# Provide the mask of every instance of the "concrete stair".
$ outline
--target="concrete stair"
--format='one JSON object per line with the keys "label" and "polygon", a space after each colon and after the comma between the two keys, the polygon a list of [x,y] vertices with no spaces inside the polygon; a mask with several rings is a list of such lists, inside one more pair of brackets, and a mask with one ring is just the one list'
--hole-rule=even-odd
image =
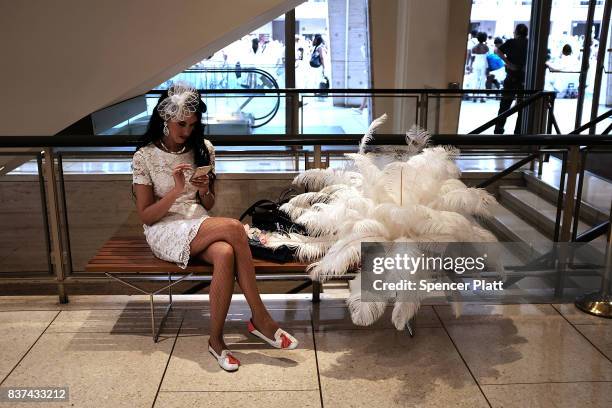
{"label": "concrete stair", "polygon": [[[523,242],[533,247],[536,252],[540,252],[544,248],[549,247],[553,239],[557,210],[556,201],[558,197],[558,188],[539,179],[533,174],[526,171],[523,175],[525,182],[525,186],[504,185],[499,187],[498,201],[500,205],[492,211],[493,215],[492,219],[488,220],[487,224],[502,241]],[[600,210],[582,201],[578,226],[579,234],[606,220],[608,216]],[[605,244],[605,237],[602,236],[595,240],[596,243]]]}
{"label": "concrete stair", "polygon": [[[499,187],[498,200],[500,204],[493,209],[491,219],[485,221],[485,225],[502,241],[509,242],[516,242],[524,244],[516,255],[525,260],[529,259],[538,254],[544,254],[550,249],[553,240],[557,210],[556,203],[558,196],[558,188],[539,179],[532,172],[524,172],[523,176],[525,181],[525,186],[505,185]],[[580,218],[578,225],[578,234],[582,233],[607,219],[607,214],[583,201],[581,205]],[[591,253],[598,258],[604,253],[606,244],[606,236],[602,236],[589,243],[597,250]]]}
{"label": "concrete stair", "polygon": [[492,217],[484,221],[485,226],[491,230],[496,235],[500,241],[507,242],[516,242],[526,244],[520,248],[516,256],[523,260],[532,259],[546,253],[550,250],[552,240],[537,229],[519,215],[502,205],[497,205],[491,211]]}
{"label": "concrete stair", "polygon": [[[498,205],[491,210],[492,217],[484,221],[484,225],[488,228],[503,242],[515,242],[520,244],[509,248],[520,261],[516,265],[532,260],[549,252],[552,248],[557,209],[558,188],[539,179],[531,172],[523,172],[524,186],[508,185],[500,186],[498,192]],[[534,289],[539,285],[546,289],[552,289],[556,278],[550,274],[543,282],[539,277],[538,270],[527,272],[514,272],[510,280],[522,288]],[[585,262],[599,264],[603,261],[606,245],[606,236],[601,236],[575,252],[576,259]],[[582,201],[578,229],[579,234],[606,220],[607,216],[602,211]],[[582,274],[578,270],[567,276],[563,286],[567,289],[588,288],[597,288],[602,277],[590,273]]]}
{"label": "concrete stair", "polygon": [[[558,187],[550,184],[540,179],[532,171],[523,171],[523,179],[528,190],[545,199],[549,202],[555,205],[558,197],[559,191]],[[580,212],[580,218],[586,223],[590,225],[596,225],[608,220],[608,214],[583,200],[581,203]]]}
{"label": "concrete stair", "polygon": [[[556,204],[530,190],[528,187],[516,187],[502,186],[499,191],[500,195],[500,202],[507,208],[532,225],[550,239],[554,237],[554,233],[557,211]],[[590,224],[580,220],[578,226],[578,232],[579,234],[591,228]],[[561,212],[561,217],[563,216],[563,212]]]}

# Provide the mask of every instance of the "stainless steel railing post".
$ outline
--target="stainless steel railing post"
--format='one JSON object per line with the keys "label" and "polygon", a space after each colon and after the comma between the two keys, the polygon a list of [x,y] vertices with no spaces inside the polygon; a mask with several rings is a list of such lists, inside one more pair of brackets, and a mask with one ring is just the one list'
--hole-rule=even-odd
{"label": "stainless steel railing post", "polygon": [[579,146],[571,146],[569,149],[567,169],[567,183],[564,203],[563,204],[563,213],[559,241],[562,242],[569,242],[571,239],[572,218],[574,213],[575,200],[576,184],[577,176],[580,164],[580,151]]}
{"label": "stainless steel railing post", "polygon": [[48,211],[51,243],[51,257],[58,286],[58,294],[60,303],[68,303],[68,298],[65,289],[64,282],[66,275],[64,259],[59,200],[58,184],[56,178],[55,160],[52,147],[46,147],[43,152],[44,156],[44,162],[43,166],[45,179],[47,199],[47,208],[42,211]]}
{"label": "stainless steel railing post", "polygon": [[[612,318],[612,238],[612,227],[608,227],[607,242],[604,268],[600,290],[600,291],[593,293],[587,294],[576,299],[575,304],[576,307],[584,312],[601,317]],[[611,208],[609,220],[612,220],[612,208]]]}

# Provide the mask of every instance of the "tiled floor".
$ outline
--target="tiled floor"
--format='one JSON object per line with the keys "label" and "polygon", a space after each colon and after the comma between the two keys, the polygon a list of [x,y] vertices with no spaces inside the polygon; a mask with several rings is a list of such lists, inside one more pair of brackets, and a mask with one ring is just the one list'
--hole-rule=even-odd
{"label": "tiled floor", "polygon": [[301,341],[300,347],[292,351],[276,350],[245,334],[249,310],[242,297],[236,296],[228,315],[225,339],[243,364],[237,373],[224,373],[206,351],[209,309],[206,296],[180,296],[158,344],[150,339],[147,298],[137,296],[74,296],[69,304],[59,305],[54,297],[0,297],[0,387],[67,386],[71,400],[66,403],[0,403],[0,407],[28,406],[119,407],[184,407],[188,406],[241,407],[295,406],[300,407],[608,407],[612,405],[612,320],[593,317],[577,311],[572,304],[464,305],[461,316],[456,319],[448,305],[424,305],[418,314],[415,338],[396,330],[390,322],[390,310],[372,327],[354,327],[341,297],[324,294],[321,304],[313,306],[306,295],[293,295],[288,298],[263,295],[273,317]]}

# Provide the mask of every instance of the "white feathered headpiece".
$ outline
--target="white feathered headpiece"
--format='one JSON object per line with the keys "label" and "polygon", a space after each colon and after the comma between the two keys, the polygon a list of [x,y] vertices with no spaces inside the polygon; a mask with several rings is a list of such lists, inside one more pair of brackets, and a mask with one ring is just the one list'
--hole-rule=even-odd
{"label": "white feathered headpiece", "polygon": [[182,121],[188,116],[196,112],[199,104],[197,90],[189,84],[181,81],[177,81],[170,86],[168,90],[168,96],[158,105],[157,109],[161,117],[165,121],[173,120],[176,121]]}

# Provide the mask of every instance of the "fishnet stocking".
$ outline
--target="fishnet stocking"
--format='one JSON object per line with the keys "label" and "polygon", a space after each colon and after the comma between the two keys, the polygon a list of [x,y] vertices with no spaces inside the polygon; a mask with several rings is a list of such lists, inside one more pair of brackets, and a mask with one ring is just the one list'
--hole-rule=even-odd
{"label": "fishnet stocking", "polygon": [[[190,252],[192,256],[197,256],[209,263],[213,264],[213,277],[210,290],[211,318],[211,344],[217,352],[216,343],[225,348],[223,341],[223,326],[229,307],[233,290],[234,276],[237,276],[238,283],[251,309],[253,321],[256,328],[269,338],[273,338],[274,333],[279,326],[271,317],[261,299],[257,285],[252,257],[248,243],[248,239],[242,223],[236,219],[221,217],[210,217],[202,223],[196,236],[190,244]],[[234,262],[230,262],[230,251],[228,247],[232,250],[231,254]]]}

